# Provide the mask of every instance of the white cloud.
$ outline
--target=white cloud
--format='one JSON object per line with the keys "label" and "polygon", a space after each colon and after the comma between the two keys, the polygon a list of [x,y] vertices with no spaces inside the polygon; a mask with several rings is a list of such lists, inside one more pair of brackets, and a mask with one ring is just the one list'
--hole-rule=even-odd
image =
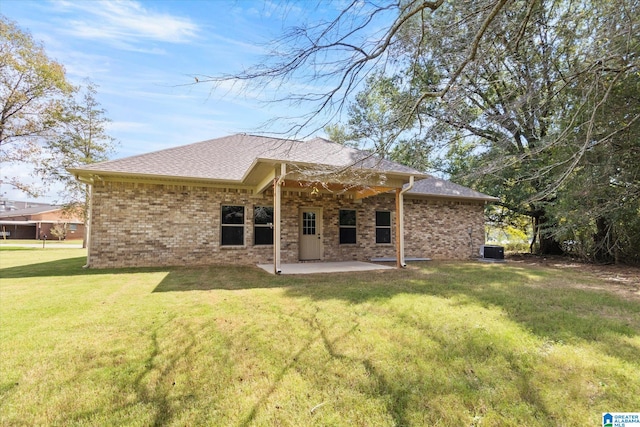
{"label": "white cloud", "polygon": [[[67,27],[65,31],[77,37],[89,39],[106,41],[121,49],[139,51],[137,44],[150,41],[174,43],[184,43],[190,41],[198,34],[199,28],[191,19],[153,11],[145,8],[140,3],[132,1],[61,1],[56,3],[60,11],[76,13],[76,18],[67,22]],[[163,50],[144,48],[145,53],[163,53]]]}
{"label": "white cloud", "polygon": [[[44,202],[51,202],[57,199],[56,194],[64,188],[58,182],[49,182],[46,187],[42,181],[34,177],[33,168],[30,164],[10,164],[2,163],[2,174],[0,177],[0,197],[10,200],[36,200]],[[20,182],[31,186],[41,191],[46,191],[46,194],[40,198],[35,198],[14,187],[9,182],[14,179]]]}
{"label": "white cloud", "polygon": [[108,74],[111,68],[111,58],[103,55],[89,54],[74,50],[69,50],[64,53],[64,65],[68,75],[73,77],[76,79],[83,79],[92,76]]}

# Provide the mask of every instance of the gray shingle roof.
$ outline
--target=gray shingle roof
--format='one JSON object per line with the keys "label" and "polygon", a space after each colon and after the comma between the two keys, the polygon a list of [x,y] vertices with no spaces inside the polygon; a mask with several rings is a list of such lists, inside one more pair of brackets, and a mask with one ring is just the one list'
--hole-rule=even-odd
{"label": "gray shingle roof", "polygon": [[384,159],[376,157],[367,152],[344,146],[322,138],[315,138],[309,141],[300,141],[243,134],[237,134],[163,150],[85,166],[70,171],[76,174],[108,174],[186,179],[200,179],[240,183],[258,160],[310,165],[315,164],[341,168],[350,166],[389,174],[393,173],[405,176],[413,175],[417,178],[428,178],[416,181],[414,187],[408,194],[419,196],[432,196],[486,200],[498,200],[494,198],[445,180],[434,178],[409,167]]}
{"label": "gray shingle roof", "polygon": [[421,172],[393,162],[375,157],[368,153],[318,138],[306,142],[242,134],[236,134],[229,136],[111,161],[94,164],[71,170],[78,171],[110,173],[218,180],[225,181],[240,181],[249,170],[256,159],[272,160],[278,162],[287,162],[324,165],[338,167],[354,166],[385,172],[394,172],[402,174],[415,174],[425,176]]}
{"label": "gray shingle roof", "polygon": [[500,199],[478,192],[467,187],[462,186],[446,180],[434,177],[430,177],[415,182],[413,188],[407,192],[408,195],[425,196],[432,196],[450,198],[456,198],[473,199],[489,201],[496,201]]}

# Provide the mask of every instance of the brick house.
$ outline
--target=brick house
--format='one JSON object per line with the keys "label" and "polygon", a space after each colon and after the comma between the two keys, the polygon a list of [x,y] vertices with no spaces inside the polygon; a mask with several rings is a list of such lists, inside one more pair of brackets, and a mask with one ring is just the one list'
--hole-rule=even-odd
{"label": "brick house", "polygon": [[3,203],[0,212],[0,238],[9,239],[40,239],[45,238],[53,240],[57,239],[50,231],[58,225],[64,226],[66,233],[66,239],[84,239],[85,227],[83,220],[75,215],[71,215],[64,211],[63,207],[40,203],[18,202],[14,202],[10,204]]}
{"label": "brick house", "polygon": [[240,134],[69,170],[80,180],[92,185],[88,266],[97,268],[135,266],[273,263],[276,273],[281,263],[294,263],[302,261],[326,261],[392,259],[403,266],[406,258],[465,259],[476,255],[484,240],[484,204],[497,199],[450,182],[432,177],[411,168],[320,138],[304,142]]}

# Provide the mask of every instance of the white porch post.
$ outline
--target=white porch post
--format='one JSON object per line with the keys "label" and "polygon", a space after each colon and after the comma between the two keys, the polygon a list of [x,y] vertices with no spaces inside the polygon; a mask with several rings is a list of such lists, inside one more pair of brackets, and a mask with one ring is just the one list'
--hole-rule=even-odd
{"label": "white porch post", "polygon": [[274,274],[281,274],[281,189],[286,173],[286,164],[282,163],[281,166],[280,176],[274,180],[274,258]]}
{"label": "white porch post", "polygon": [[397,188],[395,196],[396,212],[395,235],[396,233],[396,264],[397,268],[400,268],[402,264],[401,249],[403,242],[402,223],[401,225],[402,219],[401,208],[402,204],[401,199],[401,189]]}
{"label": "white porch post", "polygon": [[85,245],[87,252],[87,259],[84,268],[88,268],[90,265],[91,240],[91,236],[90,232],[92,228],[91,224],[92,220],[93,200],[93,185],[85,184],[89,187],[88,190],[88,203],[85,221],[84,239]]}

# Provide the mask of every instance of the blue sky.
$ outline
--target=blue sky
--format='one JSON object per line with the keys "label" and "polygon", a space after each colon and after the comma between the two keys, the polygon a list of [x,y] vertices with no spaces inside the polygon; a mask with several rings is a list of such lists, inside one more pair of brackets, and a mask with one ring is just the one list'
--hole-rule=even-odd
{"label": "blue sky", "polygon": [[[244,92],[239,86],[227,85],[216,89],[206,84],[191,85],[195,75],[217,75],[237,72],[258,62],[268,51],[267,43],[282,33],[284,28],[335,14],[342,4],[337,1],[321,5],[312,2],[278,1],[207,1],[201,0],[163,1],[131,1],[123,2],[90,0],[56,1],[1,0],[0,12],[44,44],[47,54],[65,66],[70,81],[76,85],[88,78],[98,85],[98,100],[111,120],[108,131],[119,143],[114,159],[240,132],[258,132],[261,124],[275,117],[296,114],[281,104],[264,104],[265,91]],[[5,186],[0,190],[10,199],[24,200],[28,197]],[[3,167],[2,175],[26,175],[25,167]],[[53,189],[45,200],[56,200]]]}

